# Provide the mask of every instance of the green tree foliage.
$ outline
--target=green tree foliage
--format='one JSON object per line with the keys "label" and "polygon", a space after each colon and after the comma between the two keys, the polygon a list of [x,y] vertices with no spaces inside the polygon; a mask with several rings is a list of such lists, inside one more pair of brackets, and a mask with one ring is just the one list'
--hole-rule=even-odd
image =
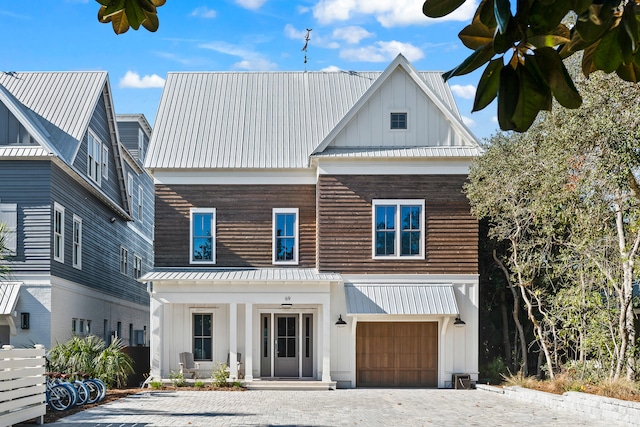
{"label": "green tree foliage", "polygon": [[130,27],[137,31],[141,25],[149,31],[154,32],[159,28],[159,21],[156,8],[164,5],[167,0],[96,0],[101,6],[98,12],[98,20],[102,23],[111,23],[115,34],[122,34],[128,31]]}
{"label": "green tree foliage", "polygon": [[[477,88],[473,111],[481,110],[497,98],[497,110],[500,127],[505,130],[527,131],[541,110],[551,110],[553,99],[566,108],[578,108],[583,100],[562,60],[579,51],[584,51],[581,67],[585,77],[597,70],[616,74],[623,80],[637,83],[640,79],[640,36],[638,18],[640,7],[636,0],[537,0],[525,1],[497,0],[482,0],[471,22],[459,34],[460,41],[474,52],[459,65],[443,75],[445,79],[469,73],[486,65]],[[465,0],[426,0],[422,12],[429,17],[436,18],[448,15],[463,4]],[[567,25],[564,19],[569,16],[575,17],[575,24]]]}

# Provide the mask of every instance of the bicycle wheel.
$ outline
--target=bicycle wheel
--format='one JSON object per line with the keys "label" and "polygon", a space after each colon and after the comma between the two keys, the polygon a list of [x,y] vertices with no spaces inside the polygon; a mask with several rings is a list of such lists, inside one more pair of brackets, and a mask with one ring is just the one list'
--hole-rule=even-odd
{"label": "bicycle wheel", "polygon": [[78,397],[78,398],[75,404],[77,406],[83,405],[83,404],[87,403],[89,396],[89,391],[87,387],[82,381],[76,380],[71,384],[75,387]]}
{"label": "bicycle wheel", "polygon": [[101,386],[97,382],[92,379],[87,379],[83,381],[89,392],[87,403],[90,404],[97,402],[100,399],[102,392]]}
{"label": "bicycle wheel", "polygon": [[93,378],[92,380],[96,382],[99,386],[101,390],[101,392],[100,397],[98,401],[100,401],[104,399],[106,395],[107,389],[107,387],[103,381],[97,378]]}
{"label": "bicycle wheel", "polygon": [[51,387],[47,394],[47,402],[51,409],[58,411],[63,411],[69,409],[73,404],[73,395],[69,388],[59,384]]}

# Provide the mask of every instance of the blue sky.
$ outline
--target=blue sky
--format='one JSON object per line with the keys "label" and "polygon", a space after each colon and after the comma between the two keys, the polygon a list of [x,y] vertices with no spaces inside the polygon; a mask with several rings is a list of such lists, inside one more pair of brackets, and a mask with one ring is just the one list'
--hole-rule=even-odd
{"label": "blue sky", "polygon": [[[336,70],[381,71],[401,52],[419,70],[446,71],[456,66],[471,53],[458,39],[457,33],[470,22],[478,0],[469,0],[457,11],[446,19],[430,20],[422,14],[422,0],[168,0],[158,11],[161,26],[155,34],[142,29],[115,36],[109,24],[100,24],[97,20],[98,3],[92,0],[0,0],[0,27],[3,37],[0,71],[38,71],[107,70],[109,74],[117,113],[143,113],[153,125],[166,73],[172,71],[303,71]],[[481,112],[471,114],[473,98],[480,71],[449,80],[461,113],[470,129],[480,138],[488,137],[497,130],[495,103]],[[302,51],[307,27],[312,29],[306,54]]]}

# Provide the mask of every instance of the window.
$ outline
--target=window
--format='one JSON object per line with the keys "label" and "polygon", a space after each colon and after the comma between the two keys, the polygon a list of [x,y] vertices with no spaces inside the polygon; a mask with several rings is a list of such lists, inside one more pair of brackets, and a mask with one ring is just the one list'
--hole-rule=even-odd
{"label": "window", "polygon": [[80,319],[79,322],[79,332],[81,335],[85,333],[85,321],[84,319]]}
{"label": "window", "polygon": [[144,134],[143,130],[139,128],[138,131],[138,158],[141,162],[144,158]]}
{"label": "window", "polygon": [[399,257],[416,258],[424,258],[424,200],[373,200],[373,238],[374,242],[373,253],[373,258]]}
{"label": "window", "polygon": [[86,332],[88,335],[91,334],[91,320],[87,320],[86,325]]}
{"label": "window", "polygon": [[87,172],[88,176],[95,182],[99,185],[101,184],[101,177],[102,175],[101,170],[102,162],[101,158],[103,154],[102,153],[102,144],[98,138],[89,130],[87,139],[88,143]]}
{"label": "window", "polygon": [[5,251],[4,254],[15,255],[17,252],[17,204],[13,203],[0,204],[0,224],[4,224],[5,227],[4,232],[4,247]]}
{"label": "window", "polygon": [[109,150],[107,145],[105,143],[102,148],[102,177],[105,181],[108,180],[108,170],[109,154]]}
{"label": "window", "polygon": [[399,129],[406,130],[407,128],[407,114],[406,112],[400,113],[392,113],[394,112],[390,113],[390,129]]}
{"label": "window", "polygon": [[54,246],[53,250],[54,260],[60,262],[64,263],[64,222],[65,211],[64,207],[54,202]]}
{"label": "window", "polygon": [[129,204],[129,208],[132,212],[133,208],[133,202],[132,204],[133,196],[133,176],[130,172],[127,175],[127,195]]}
{"label": "window", "polygon": [[71,329],[73,334],[75,335],[77,333],[77,329],[78,319],[74,318],[72,320],[72,324]]}
{"label": "window", "polygon": [[273,264],[298,264],[298,208],[285,209],[276,207],[273,211]]}
{"label": "window", "polygon": [[138,219],[141,223],[142,222],[143,216],[143,190],[142,186],[139,186],[138,188],[137,209]]}
{"label": "window", "polygon": [[138,279],[139,278],[141,277],[142,273],[142,259],[139,255],[134,255],[134,278]]}
{"label": "window", "polygon": [[193,348],[194,360],[199,361],[212,361],[212,314],[203,314],[197,313],[193,315]]}
{"label": "window", "polygon": [[73,249],[72,253],[73,261],[73,267],[78,269],[82,269],[82,219],[74,214],[73,217]]}
{"label": "window", "polygon": [[128,273],[128,252],[127,248],[121,247],[120,252],[120,270],[121,274],[127,275]]}
{"label": "window", "polygon": [[133,324],[130,323],[129,326],[129,346],[133,346],[134,344],[134,337]]}
{"label": "window", "polygon": [[215,264],[215,209],[203,208],[192,208],[190,212],[191,218],[190,236],[191,234],[190,245],[191,254],[190,259],[190,263],[198,263]]}

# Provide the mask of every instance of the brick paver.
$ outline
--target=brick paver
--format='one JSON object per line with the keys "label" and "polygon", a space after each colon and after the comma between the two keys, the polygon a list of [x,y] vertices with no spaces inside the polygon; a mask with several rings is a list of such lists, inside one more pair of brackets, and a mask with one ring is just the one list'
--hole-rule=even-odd
{"label": "brick paver", "polygon": [[58,426],[234,426],[288,426],[297,425],[324,426],[594,426],[614,426],[614,423],[597,421],[567,411],[547,409],[537,404],[516,401],[499,394],[475,390],[398,389],[354,389],[329,391],[247,391],[243,392],[211,391],[144,392],[80,412],[64,418],[52,425]]}

